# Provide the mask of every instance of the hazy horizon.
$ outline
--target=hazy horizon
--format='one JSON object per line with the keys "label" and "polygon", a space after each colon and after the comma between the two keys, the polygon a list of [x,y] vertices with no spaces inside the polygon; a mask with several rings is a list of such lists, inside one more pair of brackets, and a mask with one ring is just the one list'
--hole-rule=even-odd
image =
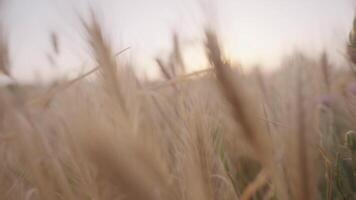
{"label": "hazy horizon", "polygon": [[[348,0],[333,1],[329,0],[307,0],[299,1],[289,0],[285,1],[279,0],[264,1],[252,0],[227,1],[177,0],[119,0],[92,1],[82,0],[73,1],[45,0],[5,0],[2,17],[5,28],[10,40],[12,62],[14,69],[15,76],[20,79],[27,80],[33,79],[33,71],[37,71],[42,76],[54,76],[76,70],[89,59],[89,54],[85,45],[84,37],[80,30],[78,15],[87,13],[89,7],[93,8],[99,17],[110,40],[113,50],[118,51],[128,46],[132,48],[123,55],[124,59],[136,63],[142,73],[152,76],[156,73],[156,67],[153,61],[155,57],[165,55],[170,48],[172,32],[176,31],[180,37],[186,49],[185,54],[187,64],[191,66],[191,70],[197,69],[205,64],[199,48],[202,40],[202,29],[207,20],[204,12],[208,4],[216,13],[216,23],[224,48],[225,54],[233,61],[238,61],[247,65],[262,63],[269,67],[278,65],[282,56],[296,48],[313,55],[319,53],[324,48],[332,52],[338,52],[343,51],[343,44],[346,40],[351,24],[354,12],[354,1]],[[58,33],[61,53],[56,60],[58,65],[56,70],[50,67],[46,56],[51,51],[49,35],[52,31]]]}

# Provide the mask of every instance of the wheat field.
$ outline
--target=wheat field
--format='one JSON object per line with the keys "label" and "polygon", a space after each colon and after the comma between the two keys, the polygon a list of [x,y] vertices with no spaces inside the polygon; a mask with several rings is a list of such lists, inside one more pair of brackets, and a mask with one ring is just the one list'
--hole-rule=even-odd
{"label": "wheat field", "polygon": [[[108,200],[114,199],[157,200],[161,199],[178,200],[277,200],[356,199],[356,68],[356,40],[351,31],[346,66],[334,66],[325,52],[315,59],[299,52],[285,58],[284,66],[270,74],[257,69],[245,73],[239,65],[229,63],[222,53],[223,47],[216,32],[212,27],[206,27],[204,47],[209,64],[207,69],[190,74],[185,73],[186,69],[177,35],[173,37],[173,47],[169,63],[157,58],[157,64],[163,79],[155,81],[141,80],[128,64],[120,63],[120,54],[113,51],[95,15],[91,19],[82,21],[92,56],[98,66],[75,79],[62,80],[40,88],[21,85],[15,82],[0,88],[0,199],[51,200]],[[7,40],[3,35],[0,39],[0,66],[4,76],[11,77]],[[57,49],[56,36],[52,36],[53,49]]]}

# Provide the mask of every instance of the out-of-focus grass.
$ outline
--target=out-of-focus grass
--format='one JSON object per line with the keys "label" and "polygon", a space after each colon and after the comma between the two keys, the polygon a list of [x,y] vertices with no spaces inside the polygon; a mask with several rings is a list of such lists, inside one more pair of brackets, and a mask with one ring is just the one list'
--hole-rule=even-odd
{"label": "out-of-focus grass", "polygon": [[[98,68],[72,81],[61,81],[45,87],[24,86],[19,83],[0,87],[0,199],[190,199],[194,200],[205,199],[301,199],[305,200],[324,199],[356,199],[355,177],[356,169],[355,160],[356,80],[354,74],[346,67],[333,65],[325,52],[316,60],[300,53],[287,57],[281,69],[270,74],[265,74],[258,70],[243,74],[224,58],[218,36],[213,29],[207,29],[205,45],[207,58],[210,62],[208,69],[192,74],[185,74],[186,67],[177,35],[173,36],[173,50],[169,62],[156,59],[164,79],[154,82],[139,80],[129,67],[120,62],[120,55],[116,58],[94,14],[91,20],[83,22],[91,52],[98,65]],[[6,76],[11,76],[6,38],[0,38],[0,67]],[[354,37],[352,32],[348,49],[351,66],[353,59]],[[52,42],[55,50],[59,53],[57,36],[53,33]],[[88,81],[85,77],[95,74],[94,80]]]}

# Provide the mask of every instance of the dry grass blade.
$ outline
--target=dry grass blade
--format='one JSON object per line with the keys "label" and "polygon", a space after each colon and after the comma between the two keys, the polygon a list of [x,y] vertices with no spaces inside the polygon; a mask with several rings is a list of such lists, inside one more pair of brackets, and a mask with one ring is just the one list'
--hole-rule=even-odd
{"label": "dry grass blade", "polygon": [[193,72],[194,73],[184,74],[186,75],[177,76],[156,86],[152,87],[148,87],[150,88],[148,89],[155,90],[163,88],[180,83],[186,80],[190,80],[188,79],[195,76],[197,76],[208,73],[212,71],[212,69],[208,68],[209,69],[205,69]]}
{"label": "dry grass blade", "polygon": [[241,200],[248,200],[252,199],[255,193],[262,187],[267,184],[268,181],[268,177],[265,170],[261,170],[254,180],[250,183],[249,184],[246,188],[241,197]]}
{"label": "dry grass blade", "polygon": [[54,51],[54,53],[58,55],[60,53],[59,44],[59,40],[58,35],[54,32],[53,31],[50,35],[50,39],[53,51]]}
{"label": "dry grass blade", "polygon": [[177,65],[181,68],[182,72],[185,73],[186,69],[186,68],[183,58],[181,48],[179,41],[178,35],[175,32],[173,35],[173,56]]}
{"label": "dry grass blade", "polygon": [[323,52],[322,56],[321,54],[321,58],[320,61],[323,81],[326,88],[326,92],[329,92],[330,90],[330,83],[331,85],[330,80],[331,82],[330,77],[330,71],[329,67],[330,67],[329,65],[328,56],[326,52]]}
{"label": "dry grass blade", "polygon": [[256,121],[258,117],[257,112],[253,106],[252,107],[253,100],[247,98],[246,92],[242,89],[241,82],[238,82],[234,75],[238,75],[237,73],[232,71],[231,67],[225,62],[223,60],[222,55],[218,41],[217,37],[214,32],[208,30],[206,33],[206,44],[207,54],[210,61],[215,70],[217,78],[221,85],[222,90],[227,100],[231,104],[233,111],[233,116],[237,123],[239,123],[242,129],[245,138],[249,144],[254,149],[256,154],[262,161],[266,159],[266,152],[268,155],[269,151],[267,147],[267,141],[261,141],[261,134],[263,134],[263,131]]}
{"label": "dry grass blade", "polygon": [[297,199],[310,200],[312,199],[310,188],[310,179],[309,168],[310,162],[309,164],[308,150],[309,148],[307,144],[307,135],[306,137],[308,126],[306,122],[305,101],[303,91],[303,83],[302,76],[303,74],[300,69],[297,75],[297,82],[296,101],[297,107],[296,115],[297,124],[296,122],[297,146],[297,160],[299,173],[297,178],[299,179],[298,184]]}
{"label": "dry grass blade", "polygon": [[2,26],[0,24],[0,68],[1,72],[5,74],[5,75],[10,77],[10,69],[9,71],[10,66],[10,62],[8,46],[7,41],[4,34]]}
{"label": "dry grass blade", "polygon": [[163,63],[161,59],[157,58],[156,61],[157,64],[162,74],[166,80],[168,80],[172,79],[172,75],[168,72],[166,65]]}
{"label": "dry grass blade", "polygon": [[115,101],[124,112],[127,113],[127,106],[125,100],[123,96],[118,73],[118,67],[113,53],[108,41],[105,38],[101,27],[95,15],[92,10],[91,15],[91,22],[89,23],[83,20],[82,22],[87,34],[89,43],[93,54],[99,66],[102,73],[102,80],[105,86],[109,93],[114,95]]}

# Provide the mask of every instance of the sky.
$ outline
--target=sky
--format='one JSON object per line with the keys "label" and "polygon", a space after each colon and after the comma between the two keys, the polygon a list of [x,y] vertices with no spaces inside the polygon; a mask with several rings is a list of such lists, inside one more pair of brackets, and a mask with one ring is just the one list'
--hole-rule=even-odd
{"label": "sky", "polygon": [[[346,39],[351,26],[355,8],[354,0],[180,0],[2,0],[6,3],[1,7],[0,19],[4,26],[10,42],[10,48],[13,72],[17,78],[26,81],[37,79],[50,79],[54,77],[63,76],[76,72],[90,62],[90,56],[83,31],[78,19],[79,15],[87,16],[90,6],[95,11],[111,44],[114,51],[130,47],[120,58],[127,62],[135,63],[139,72],[145,76],[157,76],[157,67],[154,62],[154,57],[166,57],[171,47],[172,32],[177,32],[184,47],[184,56],[190,72],[199,69],[205,65],[205,61],[201,45],[203,41],[203,27],[208,23],[213,23],[218,31],[225,55],[232,61],[242,63],[247,66],[263,63],[267,69],[276,67],[283,56],[297,48],[312,55],[318,55],[322,49],[326,49],[332,54],[340,54],[343,50]],[[47,58],[47,54],[53,54],[50,39],[50,32],[55,32],[58,36],[60,48],[60,54],[55,60],[56,65],[50,64]]]}

